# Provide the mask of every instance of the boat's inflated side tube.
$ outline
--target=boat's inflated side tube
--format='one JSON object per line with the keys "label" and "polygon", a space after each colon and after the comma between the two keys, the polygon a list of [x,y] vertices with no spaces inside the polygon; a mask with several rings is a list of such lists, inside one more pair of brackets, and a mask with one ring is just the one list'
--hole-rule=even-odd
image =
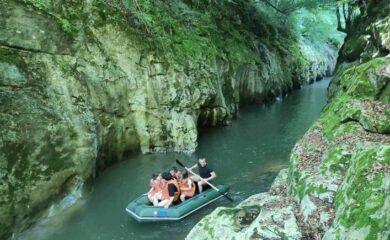
{"label": "boat's inflated side tube", "polygon": [[147,196],[143,195],[128,204],[126,211],[135,219],[140,222],[167,221],[174,221],[179,220],[187,216],[201,208],[224,196],[220,194],[220,193],[226,193],[228,188],[223,185],[219,185],[216,187],[220,190],[219,194],[216,190],[209,189],[189,199],[184,202],[166,209],[162,207],[157,207],[151,206]]}

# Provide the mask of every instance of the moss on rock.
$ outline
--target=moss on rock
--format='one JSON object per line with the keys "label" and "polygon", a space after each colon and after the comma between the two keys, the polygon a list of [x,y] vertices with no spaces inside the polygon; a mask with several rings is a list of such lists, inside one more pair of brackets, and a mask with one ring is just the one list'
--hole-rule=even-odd
{"label": "moss on rock", "polygon": [[[0,19],[0,121],[5,128],[0,129],[0,156],[1,176],[0,191],[2,208],[0,213],[1,237],[10,235],[28,226],[35,221],[35,216],[68,191],[68,185],[88,179],[95,171],[123,158],[125,153],[134,152],[194,151],[197,145],[198,125],[216,126],[229,124],[241,104],[249,102],[262,102],[272,99],[320,76],[335,62],[336,49],[326,43],[318,55],[311,43],[268,20],[261,8],[247,1],[221,1],[213,3],[209,1],[139,1],[136,7],[133,1],[79,1],[13,0],[0,2],[3,13]],[[14,229],[9,228],[15,222],[22,223]]]}
{"label": "moss on rock", "polygon": [[388,69],[390,64],[390,58],[377,58],[368,62],[355,67],[354,66],[344,71],[341,75],[336,77],[340,78],[340,88],[349,95],[354,97],[361,98],[370,98],[377,99],[380,93],[390,80],[390,73]]}
{"label": "moss on rock", "polygon": [[367,44],[366,40],[365,40],[364,36],[360,36],[356,37],[347,39],[344,45],[342,53],[345,58],[350,61],[354,61],[354,60],[359,58],[361,53],[363,52]]}
{"label": "moss on rock", "polygon": [[[340,64],[329,89],[330,100],[319,118],[292,150],[288,172],[282,171],[286,178],[277,178],[269,192],[252,196],[234,209],[228,209],[215,216],[216,212],[207,217],[222,223],[230,216],[240,211],[240,207],[257,205],[261,207],[260,213],[256,220],[260,221],[261,225],[256,227],[254,223],[238,232],[220,233],[241,238],[261,238],[292,239],[296,237],[310,239],[390,239],[390,138],[388,134],[390,129],[389,80],[390,57],[386,56],[388,47],[388,2],[384,1],[370,2],[367,7],[368,18],[355,19],[356,29],[350,33],[341,53],[341,61],[355,61]],[[286,225],[277,227],[271,222],[266,221],[267,209],[272,209],[274,216],[285,210],[287,206],[292,208],[300,234],[292,236],[285,235]],[[300,58],[294,47],[292,51],[302,64],[306,64],[305,58]],[[190,232],[189,237],[197,236],[199,230],[197,226]],[[226,225],[229,232],[233,228],[231,218]],[[222,231],[216,226],[213,231]],[[369,36],[365,35],[366,31],[371,31]],[[293,70],[286,75],[297,72]],[[278,205],[282,201],[284,206]],[[317,69],[321,69],[320,63]]]}
{"label": "moss on rock", "polygon": [[389,227],[389,220],[390,208],[385,202],[389,200],[388,189],[390,177],[389,173],[390,167],[390,159],[388,156],[390,149],[389,145],[381,147],[373,147],[365,148],[355,154],[352,158],[352,163],[348,171],[345,179],[338,192],[336,199],[337,216],[329,232],[325,235],[324,239],[329,239],[338,235],[341,238],[345,238],[353,232],[354,237],[359,235],[361,239],[384,239],[390,236]]}

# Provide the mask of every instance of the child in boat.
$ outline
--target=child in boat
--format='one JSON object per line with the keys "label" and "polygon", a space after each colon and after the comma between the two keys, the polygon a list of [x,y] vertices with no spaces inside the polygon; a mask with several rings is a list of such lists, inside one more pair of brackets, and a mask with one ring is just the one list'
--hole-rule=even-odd
{"label": "child in boat", "polygon": [[156,172],[157,173],[152,174],[152,178],[150,180],[150,184],[151,188],[147,194],[148,196],[149,201],[155,206],[157,205],[159,200],[161,200],[162,194],[161,178],[162,178],[160,173]]}
{"label": "child in boat", "polygon": [[194,196],[196,187],[195,186],[194,182],[192,180],[188,175],[188,171],[184,171],[182,175],[182,178],[180,182],[180,187],[181,193],[180,198],[183,203],[186,199],[186,197],[189,198]]}

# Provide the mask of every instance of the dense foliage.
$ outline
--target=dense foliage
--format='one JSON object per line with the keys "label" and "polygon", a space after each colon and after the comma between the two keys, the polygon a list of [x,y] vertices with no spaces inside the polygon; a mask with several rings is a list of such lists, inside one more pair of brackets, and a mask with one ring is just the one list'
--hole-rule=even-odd
{"label": "dense foliage", "polygon": [[257,2],[269,7],[274,10],[274,14],[290,15],[297,11],[304,9],[305,10],[315,11],[323,9],[333,9],[335,14],[337,18],[338,27],[337,28],[338,30],[346,33],[351,29],[354,22],[360,16],[365,16],[367,13],[368,5],[373,4],[373,1],[359,0],[292,0],[294,1],[286,0],[257,0]]}
{"label": "dense foliage", "polygon": [[[176,0],[167,2],[160,0],[124,0],[122,1],[108,1],[111,6],[118,10],[125,16],[128,21],[129,26],[144,35],[150,47],[156,51],[164,51],[164,55],[167,59],[182,62],[189,60],[193,62],[198,62],[203,61],[210,62],[215,60],[218,54],[220,58],[227,58],[233,62],[242,62],[242,63],[254,61],[253,50],[253,46],[246,44],[249,42],[253,42],[257,35],[264,37],[270,35],[272,30],[266,18],[262,18],[260,10],[253,7],[251,3],[247,1],[223,1],[219,2],[207,1],[178,1]],[[248,11],[251,15],[247,15]]]}
{"label": "dense foliage", "polygon": [[[268,1],[260,0],[210,1],[198,0],[174,1],[150,0],[101,0],[103,4],[108,4],[126,17],[129,26],[142,34],[151,49],[158,52],[163,52],[167,60],[182,63],[187,61],[196,62],[212,62],[219,58],[238,63],[247,63],[256,61],[256,56],[254,56],[256,39],[268,39],[271,44],[280,46],[278,34],[288,38],[304,36],[309,38],[322,40],[328,36],[334,34],[335,14],[329,11],[332,1],[316,1],[312,0],[300,1]],[[340,35],[329,37],[332,38],[340,38]]]}

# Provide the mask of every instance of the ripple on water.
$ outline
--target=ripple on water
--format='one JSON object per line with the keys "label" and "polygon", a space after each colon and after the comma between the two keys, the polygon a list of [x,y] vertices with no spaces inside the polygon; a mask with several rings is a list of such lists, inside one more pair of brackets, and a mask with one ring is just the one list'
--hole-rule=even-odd
{"label": "ripple on water", "polygon": [[234,206],[229,202],[222,198],[181,221],[173,223],[162,223],[140,224],[131,219],[124,211],[127,203],[141,194],[148,191],[148,180],[152,172],[168,169],[175,164],[174,159],[179,158],[187,165],[192,165],[199,156],[206,156],[218,176],[217,181],[230,186],[230,194],[237,204],[251,195],[268,190],[279,170],[288,166],[289,154],[294,144],[306,131],[312,123],[319,115],[326,102],[326,88],[330,79],[304,87],[298,91],[293,92],[274,103],[258,106],[243,107],[240,111],[240,117],[233,122],[232,126],[212,129],[203,129],[200,133],[198,150],[193,154],[189,155],[173,153],[128,156],[129,161],[120,162],[104,171],[96,180],[93,193],[66,210],[61,214],[43,221],[34,228],[25,233],[23,240],[55,240],[81,239],[85,240],[108,239],[182,239],[199,220],[218,206]]}

